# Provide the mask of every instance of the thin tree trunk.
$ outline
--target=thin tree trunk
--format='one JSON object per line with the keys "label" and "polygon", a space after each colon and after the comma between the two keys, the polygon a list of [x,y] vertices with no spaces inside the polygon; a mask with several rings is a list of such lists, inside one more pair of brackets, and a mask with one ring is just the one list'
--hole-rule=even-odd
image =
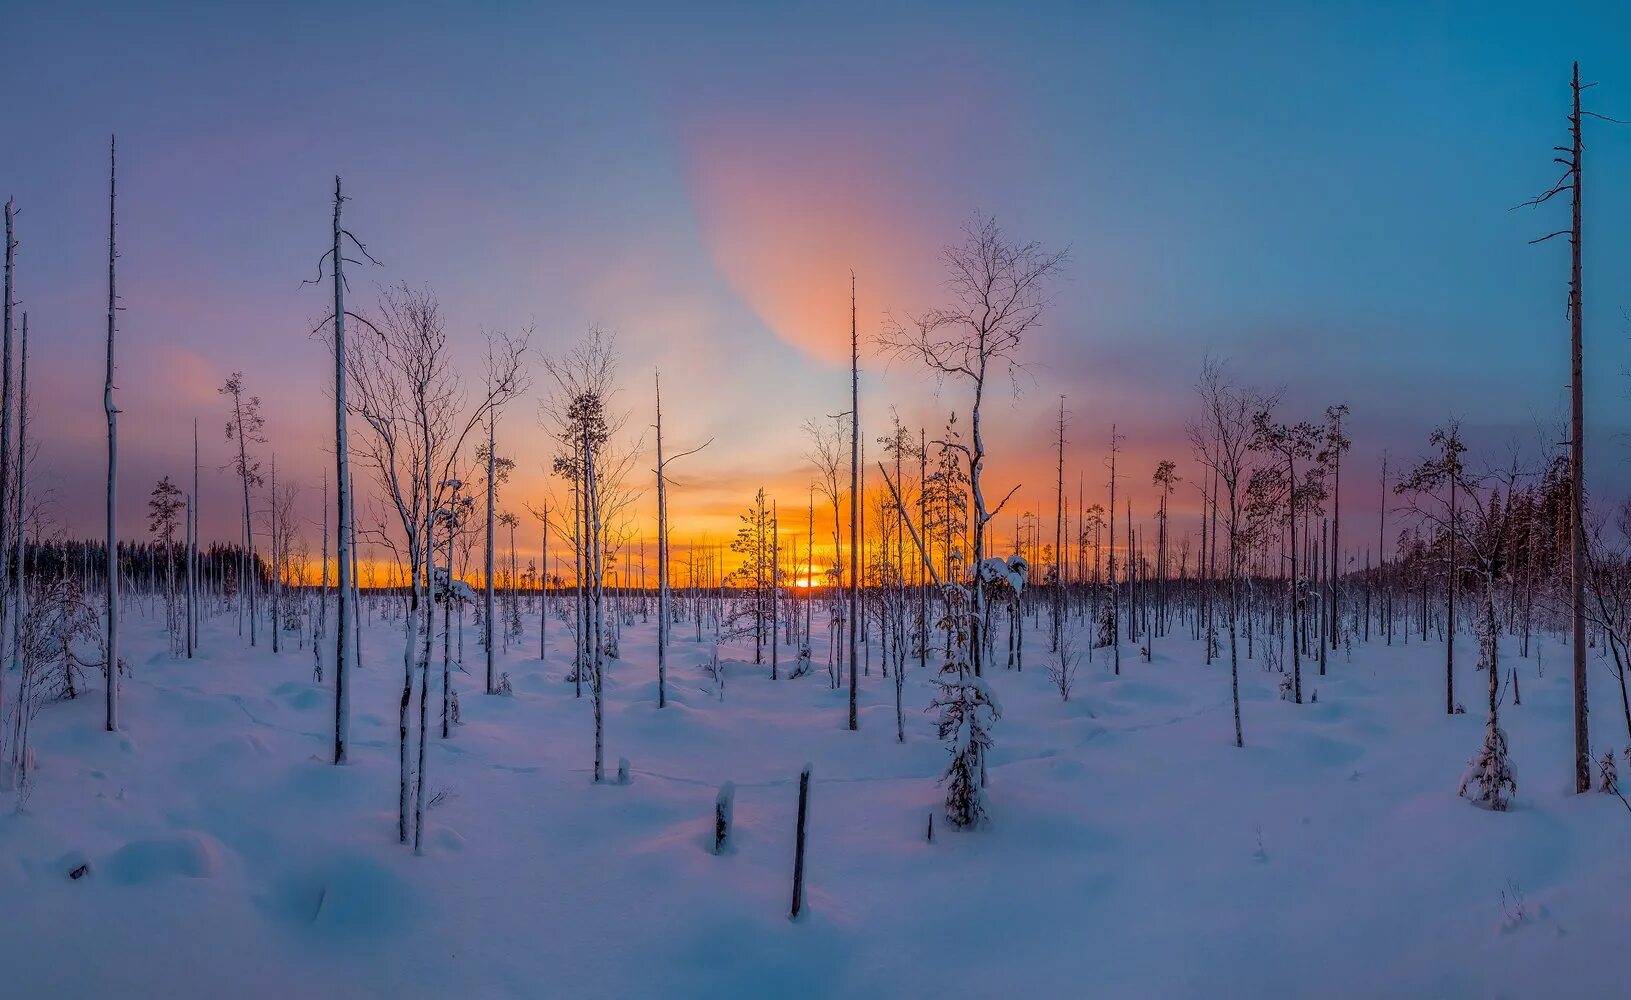
{"label": "thin tree trunk", "polygon": [[487,447],[486,494],[486,528],[484,544],[484,612],[483,619],[485,662],[486,694],[494,694],[496,689],[493,621],[495,589],[494,585],[495,557],[494,537],[496,494],[495,474],[496,462],[494,453],[495,443],[494,415],[489,413],[487,422],[489,433]]}
{"label": "thin tree trunk", "polygon": [[1570,437],[1571,509],[1570,579],[1572,610],[1572,657],[1576,793],[1590,792],[1592,764],[1589,742],[1584,593],[1585,503],[1582,336],[1582,249],[1583,147],[1581,129],[1581,88],[1577,63],[1573,64],[1573,112],[1571,118],[1573,168],[1570,301],[1571,339],[1571,433]]}
{"label": "thin tree trunk", "polygon": [[850,731],[858,731],[857,672],[859,620],[859,514],[860,509],[859,482],[860,448],[858,398],[858,329],[856,319],[855,290],[855,277],[852,271],[852,404],[850,520],[850,583],[848,647],[849,662],[848,727]]}
{"label": "thin tree trunk", "polygon": [[[108,431],[108,453],[106,499],[106,653],[105,666],[107,674],[105,729],[112,733],[119,729],[119,675],[118,636],[119,602],[116,500],[117,467],[117,409],[114,402],[115,340],[117,301],[115,276],[116,258],[116,140],[110,138],[110,172],[107,339],[104,402]],[[7,301],[10,302],[9,263]],[[10,234],[8,230],[8,262],[10,253]]]}
{"label": "thin tree trunk", "polygon": [[660,396],[660,374],[653,374],[656,397],[656,437],[658,536],[657,542],[658,604],[657,653],[659,708],[666,707],[666,653],[669,632],[667,543],[668,535],[666,500],[666,473],[663,454],[662,415]]}
{"label": "thin tree trunk", "polygon": [[[356,627],[352,606],[355,565],[353,516],[347,421],[347,366],[344,322],[345,318],[341,216],[343,200],[340,176],[335,177],[332,254],[335,339],[334,343],[336,408],[335,446],[337,507],[336,529],[337,599],[334,670],[336,715],[333,762],[337,765],[346,763],[349,726],[350,690],[347,657],[348,630]],[[360,664],[360,647],[357,658]]]}

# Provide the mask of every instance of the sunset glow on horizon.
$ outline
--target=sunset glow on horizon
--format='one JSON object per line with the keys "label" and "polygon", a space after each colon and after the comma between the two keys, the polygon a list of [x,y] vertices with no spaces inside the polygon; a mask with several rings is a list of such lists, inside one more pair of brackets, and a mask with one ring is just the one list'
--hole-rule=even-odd
{"label": "sunset glow on horizon", "polygon": [[[1405,14],[1339,18],[1311,33],[1308,15],[1287,9],[1252,32],[1151,31],[1153,13],[1055,8],[1047,33],[972,8],[941,19],[883,14],[857,35],[809,9],[768,12],[752,27],[653,12],[644,37],[592,12],[504,15],[466,26],[417,9],[390,25],[353,10],[337,18],[335,38],[366,29],[381,43],[346,55],[346,84],[320,101],[304,84],[337,50],[288,21],[277,58],[237,37],[241,15],[109,14],[88,45],[69,18],[37,11],[21,19],[10,79],[63,78],[63,86],[21,110],[0,162],[21,200],[19,278],[34,323],[41,420],[53,427],[40,464],[51,518],[72,532],[97,521],[100,376],[81,360],[97,352],[105,122],[118,125],[121,153],[121,404],[128,416],[121,501],[134,524],[152,481],[189,479],[193,420],[200,425],[204,536],[230,542],[240,535],[217,386],[236,370],[265,403],[267,440],[258,457],[296,487],[306,534],[314,534],[332,432],[324,429],[322,293],[302,284],[324,246],[333,174],[346,177],[347,222],[384,265],[351,268],[352,302],[368,310],[379,286],[404,280],[440,296],[467,388],[480,376],[481,330],[534,328],[533,391],[500,414],[499,452],[518,461],[499,503],[521,515],[520,559],[535,558],[537,524],[523,508],[561,500],[538,399],[548,387],[536,357],[560,355],[593,324],[616,333],[623,361],[612,408],[629,416],[621,446],[635,447],[630,537],[655,536],[651,471],[652,374],[662,371],[668,441],[678,449],[713,442],[672,468],[673,546],[726,547],[757,488],[781,504],[785,539],[802,547],[813,474],[800,424],[847,410],[851,271],[855,272],[864,436],[874,450],[893,413],[932,441],[966,397],[876,350],[878,333],[944,301],[940,250],[975,212],[990,212],[1015,236],[1073,252],[1046,318],[1021,353],[1032,366],[1013,392],[1002,379],[987,413],[992,488],[1020,490],[993,530],[1011,546],[1013,513],[1055,519],[1053,425],[1061,394],[1068,410],[1066,492],[1072,506],[1104,502],[1111,423],[1126,437],[1120,484],[1141,527],[1153,519],[1155,463],[1173,458],[1183,479],[1172,499],[1175,537],[1199,534],[1200,484],[1185,427],[1202,358],[1210,352],[1261,387],[1287,386],[1287,412],[1313,420],[1331,402],[1349,402],[1357,445],[1344,505],[1377,510],[1381,455],[1415,456],[1427,426],[1453,412],[1482,440],[1537,442],[1562,411],[1557,288],[1529,246],[1534,218],[1505,210],[1543,180],[1530,151],[1555,139],[1555,93],[1469,90],[1516,35],[1499,17],[1485,24],[1486,48],[1435,49],[1445,25]],[[1597,478],[1627,478],[1610,445],[1622,424],[1613,373],[1631,364],[1624,339],[1604,335],[1588,403]],[[1481,166],[1452,189],[1376,191],[1380,149]],[[1426,73],[1455,95],[1407,122],[1356,117],[1347,85],[1412,90]],[[1303,184],[1264,186],[1264,161],[1352,196],[1308,210]],[[1342,120],[1286,148],[1269,108]],[[207,53],[118,88],[120,64],[183,50]],[[436,23],[446,57],[427,64],[388,43]],[[1302,84],[1273,98],[1227,80],[1241,63]],[[1464,223],[1465,243],[1394,239],[1427,218]],[[1623,249],[1605,242],[1591,264],[1604,292],[1629,265]],[[1471,344],[1489,364],[1471,378],[1445,380]],[[1596,204],[1611,218],[1630,195],[1604,184]],[[1460,280],[1485,290],[1448,304],[1436,290]],[[388,523],[359,474],[368,529]],[[418,113],[368,115],[385,92]],[[1217,12],[1187,5],[1192,20],[1217,30]],[[587,72],[588,50],[623,72]],[[556,46],[564,26],[595,45]],[[817,544],[833,530],[817,499]],[[1364,57],[1354,37],[1389,39]],[[1496,114],[1503,132],[1468,134]],[[1617,61],[1592,58],[1612,85]],[[203,86],[230,63],[233,83]],[[1142,113],[1126,111],[1135,80]]]}

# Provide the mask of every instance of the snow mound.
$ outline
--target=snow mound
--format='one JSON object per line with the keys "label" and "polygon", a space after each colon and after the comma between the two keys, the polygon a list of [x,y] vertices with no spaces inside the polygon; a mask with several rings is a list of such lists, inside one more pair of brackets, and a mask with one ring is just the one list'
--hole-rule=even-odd
{"label": "snow mound", "polygon": [[381,937],[398,927],[411,906],[412,891],[396,873],[366,853],[341,852],[328,857],[314,867],[287,875],[268,902],[268,909],[295,927],[311,926],[329,940]]}
{"label": "snow mound", "polygon": [[217,876],[223,867],[226,851],[217,841],[205,834],[195,831],[180,831],[170,835],[128,842],[113,853],[101,867],[113,881],[129,885],[147,884],[170,877],[211,878]]}
{"label": "snow mound", "polygon": [[287,681],[274,689],[273,694],[282,700],[289,707],[298,711],[312,711],[322,707],[325,699],[323,693],[313,684],[297,681]]}

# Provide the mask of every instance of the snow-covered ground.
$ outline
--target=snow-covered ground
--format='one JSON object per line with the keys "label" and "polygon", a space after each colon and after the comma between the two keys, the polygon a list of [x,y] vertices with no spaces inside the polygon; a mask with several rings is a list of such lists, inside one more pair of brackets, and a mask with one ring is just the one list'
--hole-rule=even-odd
{"label": "snow-covered ground", "polygon": [[[1151,665],[1126,650],[1119,678],[1102,652],[1081,665],[1075,694],[1063,704],[1044,673],[1045,628],[1030,629],[1025,673],[994,672],[1003,710],[988,778],[992,823],[980,832],[925,834],[946,752],[934,738],[927,676],[908,671],[906,745],[896,745],[892,679],[864,676],[860,733],[845,731],[845,693],[829,690],[825,673],[772,683],[767,669],[730,661],[722,700],[702,667],[710,650],[681,625],[670,665],[670,707],[657,710],[652,624],[630,626],[607,682],[607,772],[628,757],[631,784],[593,786],[591,704],[563,681],[570,634],[552,620],[550,659],[536,660],[537,618],[505,659],[514,697],[481,696],[474,627],[467,633],[461,728],[430,745],[427,789],[449,793],[428,815],[425,857],[396,844],[396,704],[402,681],[398,624],[374,621],[353,696],[353,763],[328,765],[333,691],[313,683],[310,651],[249,650],[229,616],[208,623],[200,659],[171,660],[157,618],[129,613],[123,734],[102,732],[100,692],[48,708],[35,722],[36,782],[26,802],[0,796],[0,993],[6,996],[893,997],[1623,996],[1631,897],[1631,814],[1613,795],[1572,795],[1569,690],[1563,646],[1519,660],[1522,706],[1503,706],[1520,789],[1512,812],[1493,815],[1455,796],[1460,777],[1483,732],[1483,688],[1470,639],[1457,649],[1464,716],[1444,716],[1441,643],[1360,647],[1304,681],[1319,701],[1299,707],[1276,700],[1275,678],[1251,662],[1241,670],[1246,749],[1233,748],[1227,662],[1203,666],[1197,642],[1163,639]],[[806,919],[788,921],[798,771],[813,762]],[[1625,745],[1610,674],[1593,661],[1595,749]],[[711,854],[714,795],[726,779],[736,783],[734,849]]]}

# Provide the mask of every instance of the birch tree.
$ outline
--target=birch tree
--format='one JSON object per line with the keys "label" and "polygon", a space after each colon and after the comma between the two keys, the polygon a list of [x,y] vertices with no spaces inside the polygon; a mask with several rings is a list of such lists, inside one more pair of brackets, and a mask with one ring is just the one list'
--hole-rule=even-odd
{"label": "birch tree", "polygon": [[[496,334],[493,339],[499,375],[473,404],[467,400],[449,354],[450,342],[439,305],[431,292],[404,285],[388,289],[380,297],[377,320],[360,321],[351,337],[349,406],[368,428],[359,454],[374,473],[387,506],[395,512],[407,561],[409,600],[403,647],[403,685],[399,705],[399,841],[409,842],[410,784],[408,713],[413,691],[416,657],[421,668],[421,688],[427,687],[432,629],[428,591],[434,558],[431,543],[435,512],[446,505],[452,471],[471,433],[488,414],[519,391],[524,342]],[[422,850],[422,807],[414,826],[415,852]],[[422,793],[423,769],[416,776]]]}

